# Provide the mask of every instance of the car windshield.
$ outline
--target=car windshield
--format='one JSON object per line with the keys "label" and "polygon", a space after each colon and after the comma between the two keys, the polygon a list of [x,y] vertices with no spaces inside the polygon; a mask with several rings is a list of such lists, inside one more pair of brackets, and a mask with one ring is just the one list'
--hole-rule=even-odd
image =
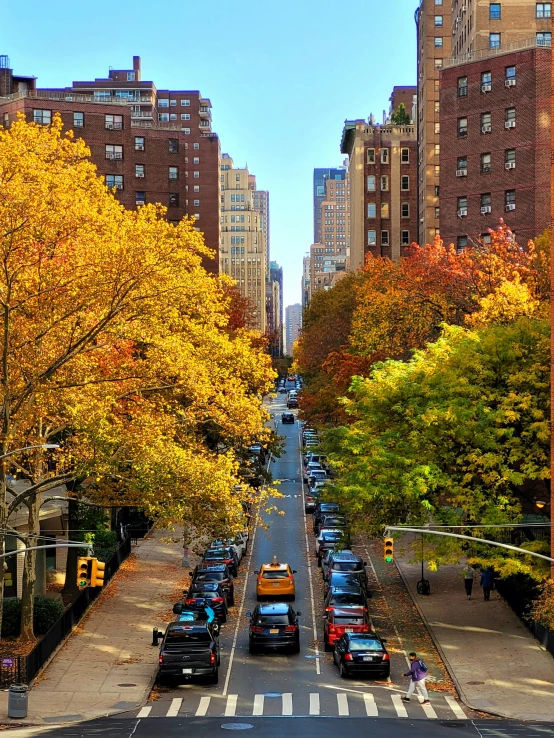
{"label": "car windshield", "polygon": [[204,643],[208,643],[212,640],[209,632],[204,630],[195,632],[184,630],[170,630],[165,639],[165,644],[176,644],[197,643],[199,642]]}
{"label": "car windshield", "polygon": [[322,479],[326,478],[326,473],[324,470],[320,469],[315,469],[315,468],[311,470],[311,476],[317,479]]}
{"label": "car windshield", "polygon": [[262,579],[284,579],[288,578],[288,572],[285,570],[264,570],[262,574]]}
{"label": "car windshield", "polygon": [[352,572],[362,571],[363,569],[361,562],[343,562],[337,561],[333,563],[332,568],[337,571]]}
{"label": "car windshield", "polygon": [[270,615],[259,614],[257,618],[257,624],[265,626],[282,625],[289,625],[289,619],[287,614],[278,615],[274,614]]}
{"label": "car windshield", "polygon": [[349,647],[349,651],[383,651],[384,649],[383,645],[379,641],[371,639],[363,639],[354,639],[350,640]]}
{"label": "car windshield", "polygon": [[331,597],[330,604],[341,606],[364,606],[364,600],[363,596],[359,593],[346,593],[342,594],[336,594]]}
{"label": "car windshield", "polygon": [[333,620],[336,625],[364,625],[364,617],[340,616],[335,616]]}

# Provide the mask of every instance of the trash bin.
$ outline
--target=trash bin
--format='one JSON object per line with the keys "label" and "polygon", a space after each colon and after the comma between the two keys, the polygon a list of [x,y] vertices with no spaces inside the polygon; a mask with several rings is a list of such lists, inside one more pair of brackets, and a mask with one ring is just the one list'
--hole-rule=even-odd
{"label": "trash bin", "polygon": [[9,690],[8,709],[8,717],[13,718],[23,718],[27,717],[28,705],[28,688],[26,685],[16,684],[10,686]]}

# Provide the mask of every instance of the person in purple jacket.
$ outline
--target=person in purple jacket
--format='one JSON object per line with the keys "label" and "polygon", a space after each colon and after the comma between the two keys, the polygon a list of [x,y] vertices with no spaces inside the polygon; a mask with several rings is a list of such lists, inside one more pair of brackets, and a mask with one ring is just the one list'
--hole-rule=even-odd
{"label": "person in purple jacket", "polygon": [[410,676],[411,678],[407,694],[401,699],[405,702],[409,702],[412,694],[418,686],[424,699],[423,700],[422,704],[429,704],[428,693],[425,685],[425,681],[427,677],[427,668],[424,662],[417,658],[417,654],[414,652],[409,653],[410,669],[404,676]]}

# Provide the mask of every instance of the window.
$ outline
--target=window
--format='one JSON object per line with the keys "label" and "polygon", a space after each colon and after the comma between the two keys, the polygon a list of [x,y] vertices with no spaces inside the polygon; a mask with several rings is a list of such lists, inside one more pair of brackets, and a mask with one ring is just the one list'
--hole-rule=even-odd
{"label": "window", "polygon": [[177,180],[179,175],[179,172],[178,167],[174,166],[170,166],[168,169],[168,178],[171,180]]}
{"label": "window", "polygon": [[169,106],[169,99],[158,99],[158,108],[168,108]]}
{"label": "window", "polygon": [[238,172],[235,176],[236,181],[239,182],[240,180],[240,175]]}
{"label": "window", "polygon": [[458,253],[468,247],[468,237],[466,236],[458,236],[457,239],[457,247]]}
{"label": "window", "polygon": [[191,118],[190,114],[184,113],[186,114],[181,114],[181,116],[180,116],[182,121],[187,121],[191,119]]}
{"label": "window", "polygon": [[83,127],[84,125],[84,113],[80,112],[74,112],[73,115],[73,126],[76,127]]}
{"label": "window", "polygon": [[492,132],[492,115],[489,111],[481,114],[480,118],[481,126],[481,134],[487,134]]}
{"label": "window", "polygon": [[371,148],[367,148],[367,163],[370,164],[374,164],[375,162],[375,149]]}
{"label": "window", "polygon": [[402,148],[401,151],[401,163],[404,164],[408,164],[410,160],[410,152],[408,148]]}
{"label": "window", "polygon": [[435,58],[434,61],[434,68],[437,70],[442,69],[443,65],[443,59],[441,58]]}
{"label": "window", "polygon": [[491,153],[482,153],[480,158],[481,164],[481,173],[490,173],[492,170]]}
{"label": "window", "polygon": [[367,206],[367,217],[370,218],[375,218],[376,216],[376,204],[374,203],[368,203]]}
{"label": "window", "polygon": [[501,3],[490,3],[489,8],[489,20],[501,20]]}
{"label": "window", "polygon": [[194,185],[193,190],[196,193],[200,192],[200,186],[198,185]]}
{"label": "window", "polygon": [[188,99],[182,99],[181,102],[181,106],[185,107],[189,107],[190,105],[190,100]]}
{"label": "window", "polygon": [[468,119],[465,117],[461,118],[458,118],[457,123],[457,137],[459,138],[466,137],[468,133]]}
{"label": "window", "polygon": [[122,190],[123,188],[123,175],[105,175],[105,183],[108,188],[114,188]]}
{"label": "window", "polygon": [[388,164],[389,160],[389,149],[385,148],[383,148],[380,153],[381,159],[381,163],[384,164]]}
{"label": "window", "polygon": [[199,206],[200,204],[200,200],[196,199],[193,202],[194,206]]}
{"label": "window", "polygon": [[120,115],[105,115],[105,129],[123,129],[123,117]]}
{"label": "window", "polygon": [[435,193],[435,197],[440,197],[440,185],[435,185],[435,189],[434,187]]}
{"label": "window", "polygon": [[146,192],[144,191],[137,191],[135,194],[135,198],[136,204],[137,206],[141,206],[146,204]]}
{"label": "window", "polygon": [[552,3],[548,2],[549,3],[536,3],[536,19],[543,18],[551,18]]}
{"label": "window", "polygon": [[389,214],[389,203],[381,203],[381,218],[383,219],[387,219],[390,217]]}
{"label": "window", "polygon": [[170,116],[170,120],[177,120],[177,114],[171,113]]}
{"label": "window", "polygon": [[380,183],[381,183],[380,187],[381,191],[388,191],[389,187],[389,179],[387,175],[383,175],[380,179]]}
{"label": "window", "polygon": [[33,109],[33,119],[34,123],[43,125],[47,125],[51,124],[52,118],[52,110]]}
{"label": "window", "polygon": [[435,27],[442,27],[443,25],[443,16],[441,15],[435,15],[434,19],[434,23]]}
{"label": "window", "polygon": [[434,174],[436,178],[440,177],[440,165],[435,165],[434,168]]}
{"label": "window", "polygon": [[435,208],[435,219],[439,220],[440,218],[440,208],[441,207],[437,206]]}
{"label": "window", "polygon": [[112,160],[119,160],[123,159],[123,147],[120,145],[105,145],[105,158]]}
{"label": "window", "polygon": [[480,204],[482,209],[485,208],[489,208],[488,212],[490,212],[490,210],[492,202],[491,197],[491,193],[485,193],[480,195]]}
{"label": "window", "polygon": [[461,76],[463,77],[458,77],[457,82],[457,97],[466,97],[468,93],[468,80],[467,76]]}
{"label": "window", "polygon": [[376,187],[376,180],[375,176],[372,175],[367,177],[367,191],[375,191]]}
{"label": "window", "polygon": [[435,144],[434,147],[434,153],[436,156],[440,156],[440,144]]}
{"label": "window", "polygon": [[3,126],[6,130],[9,128],[10,124],[9,114],[8,113],[4,113],[3,116]]}
{"label": "window", "polygon": [[435,134],[440,134],[440,122],[436,122],[434,125],[434,130]]}
{"label": "window", "polygon": [[441,113],[440,112],[440,101],[435,101],[434,104],[434,112],[437,114]]}
{"label": "window", "polygon": [[515,128],[516,120],[516,108],[506,108],[505,111],[505,128]]}
{"label": "window", "polygon": [[199,157],[193,157],[193,163],[195,164],[199,164]]}
{"label": "window", "polygon": [[410,235],[408,230],[402,230],[401,233],[401,242],[402,246],[409,246],[410,244]]}
{"label": "window", "polygon": [[442,48],[443,46],[443,38],[441,37],[435,37],[434,40],[434,44],[435,48]]}
{"label": "window", "polygon": [[538,46],[546,46],[550,47],[551,45],[552,36],[551,32],[540,32],[536,34],[536,41]]}
{"label": "window", "polygon": [[515,210],[516,198],[516,190],[505,190],[505,211]]}
{"label": "window", "polygon": [[135,167],[135,177],[138,178],[144,178],[145,176],[145,165],[143,164],[136,164]]}
{"label": "window", "polygon": [[457,199],[457,206],[458,216],[467,215],[468,200],[467,196],[458,196]]}
{"label": "window", "polygon": [[375,246],[376,244],[376,231],[374,230],[368,230],[367,234],[368,242],[368,246]]}
{"label": "window", "polygon": [[143,137],[135,137],[135,150],[138,151],[144,151],[145,149],[145,138]]}
{"label": "window", "polygon": [[195,178],[199,178],[200,175],[199,171],[194,171],[193,173],[193,177]]}
{"label": "window", "polygon": [[170,107],[175,107],[177,105],[177,101],[175,100],[170,100]]}
{"label": "window", "polygon": [[178,153],[179,151],[179,143],[178,139],[168,139],[168,149],[169,153]]}
{"label": "window", "polygon": [[492,89],[492,74],[489,70],[485,72],[482,72],[481,77],[481,92],[490,92]]}
{"label": "window", "polygon": [[381,246],[388,246],[389,244],[389,232],[388,230],[384,230],[382,231],[381,232]]}
{"label": "window", "polygon": [[516,77],[516,67],[514,66],[509,66],[505,68],[505,79],[508,80],[513,80],[515,83]]}
{"label": "window", "polygon": [[491,243],[491,234],[489,233],[483,233],[481,236],[482,243],[489,244]]}
{"label": "window", "polygon": [[169,113],[159,113],[158,116],[158,118],[160,122],[169,122]]}
{"label": "window", "polygon": [[505,152],[505,169],[514,169],[516,161],[516,149],[506,149]]}
{"label": "window", "polygon": [[404,191],[409,191],[410,187],[409,180],[409,176],[404,174],[401,178],[401,190]]}
{"label": "window", "polygon": [[179,193],[169,193],[169,197],[168,201],[169,203],[169,207],[179,207]]}
{"label": "window", "polygon": [[127,72],[127,81],[135,81],[135,73],[134,71],[132,72]]}
{"label": "window", "polygon": [[190,133],[190,128],[181,128],[181,130],[184,134],[189,135]]}
{"label": "window", "polygon": [[435,0],[435,5],[437,6],[441,6],[443,4],[442,0]]}
{"label": "window", "polygon": [[489,36],[489,48],[492,49],[500,48],[501,46],[501,34],[499,33],[490,33]]}
{"label": "window", "polygon": [[401,217],[404,218],[408,218],[410,215],[410,204],[407,202],[403,202],[401,205]]}

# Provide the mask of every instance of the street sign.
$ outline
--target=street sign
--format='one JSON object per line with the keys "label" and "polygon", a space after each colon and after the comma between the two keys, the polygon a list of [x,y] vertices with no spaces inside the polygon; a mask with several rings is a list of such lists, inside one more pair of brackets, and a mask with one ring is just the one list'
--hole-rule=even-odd
{"label": "street sign", "polygon": [[1,664],[2,668],[9,669],[14,667],[14,659],[9,657],[3,657],[1,660]]}

